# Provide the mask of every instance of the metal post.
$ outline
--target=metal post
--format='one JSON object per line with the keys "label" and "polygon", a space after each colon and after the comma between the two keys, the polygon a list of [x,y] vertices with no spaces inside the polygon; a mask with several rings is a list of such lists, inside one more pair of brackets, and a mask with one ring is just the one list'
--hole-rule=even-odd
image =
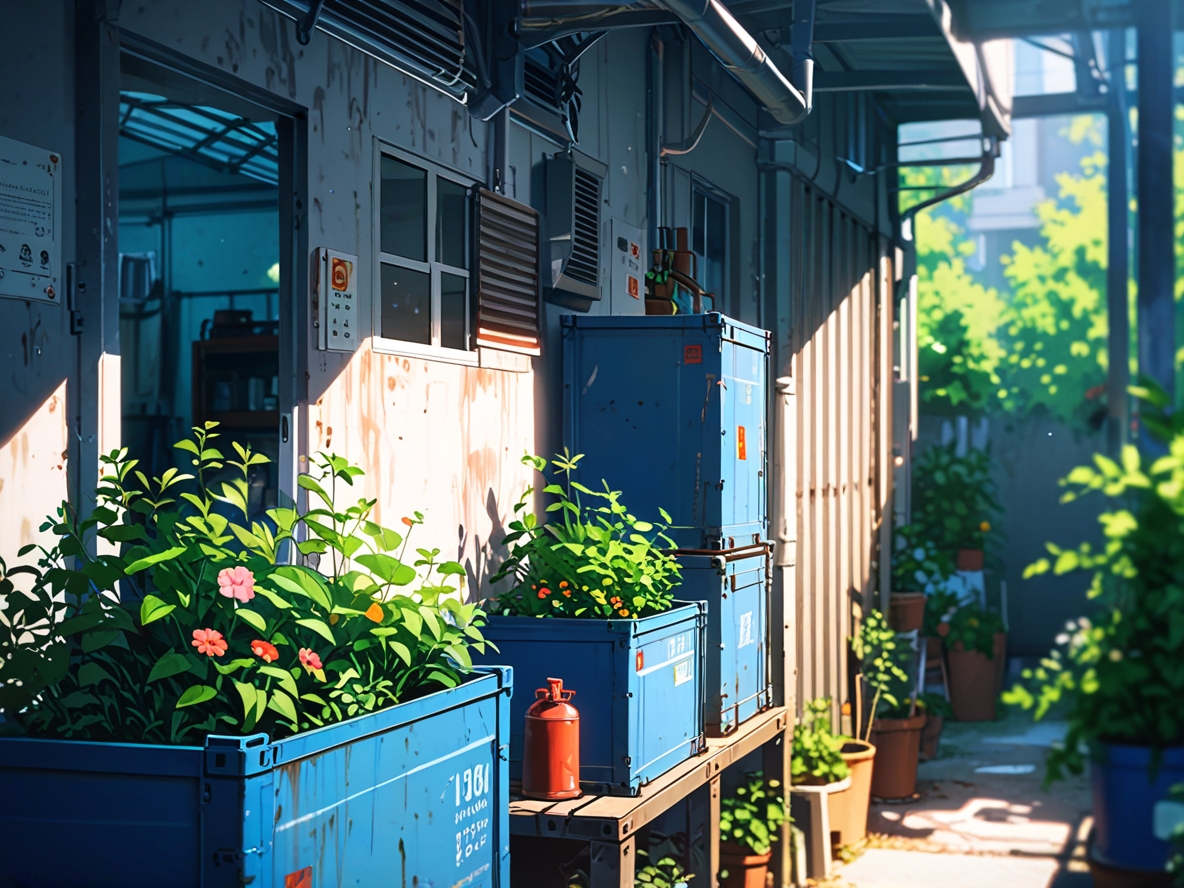
{"label": "metal post", "polygon": [[1175,384],[1175,340],[1173,203],[1174,199],[1172,157],[1173,119],[1173,96],[1172,10],[1170,0],[1140,0],[1138,31],[1138,146],[1137,150],[1138,244],[1138,343],[1139,371],[1162,385],[1174,401]]}
{"label": "metal post", "polygon": [[1108,437],[1109,451],[1116,455],[1128,439],[1130,425],[1128,396],[1130,355],[1128,206],[1129,202],[1127,157],[1128,143],[1125,70],[1126,33],[1123,28],[1108,32],[1107,65],[1110,75],[1110,108],[1108,118],[1108,258],[1107,281],[1108,315],[1108,402],[1109,420]]}
{"label": "metal post", "polygon": [[77,446],[70,456],[71,493],[75,506],[85,513],[94,507],[93,494],[102,473],[99,457],[119,446],[121,417],[120,398],[118,291],[118,133],[120,76],[118,27],[115,22],[115,5],[105,0],[79,0],[76,7],[75,55],[76,253],[76,306],[82,314],[75,425]]}

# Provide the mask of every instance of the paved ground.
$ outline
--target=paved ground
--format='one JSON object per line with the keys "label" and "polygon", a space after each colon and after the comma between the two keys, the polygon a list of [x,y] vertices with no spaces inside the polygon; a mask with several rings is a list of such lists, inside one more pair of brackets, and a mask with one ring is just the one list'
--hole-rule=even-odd
{"label": "paved ground", "polygon": [[1047,791],[1042,789],[1044,749],[1064,732],[1060,724],[1033,725],[1027,716],[1016,712],[991,723],[947,723],[938,758],[919,767],[919,798],[911,804],[874,804],[869,820],[870,841],[859,858],[838,869],[837,886],[844,883],[861,888],[969,888],[1003,886],[1010,888],[1088,888],[1092,884],[1084,860],[1084,842],[1088,833],[1089,792],[1084,776],[1060,782]]}

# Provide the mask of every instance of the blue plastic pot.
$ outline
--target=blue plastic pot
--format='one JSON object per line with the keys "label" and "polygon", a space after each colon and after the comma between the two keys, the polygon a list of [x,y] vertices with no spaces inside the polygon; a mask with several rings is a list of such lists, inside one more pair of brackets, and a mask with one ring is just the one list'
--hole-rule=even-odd
{"label": "blue plastic pot", "polygon": [[1155,837],[1153,829],[1153,811],[1156,803],[1168,798],[1171,786],[1184,781],[1184,746],[1162,750],[1158,768],[1152,771],[1153,751],[1148,747],[1098,743],[1092,749],[1091,768],[1094,826],[1092,856],[1101,863],[1128,870],[1161,871],[1165,869],[1170,849],[1168,842]]}

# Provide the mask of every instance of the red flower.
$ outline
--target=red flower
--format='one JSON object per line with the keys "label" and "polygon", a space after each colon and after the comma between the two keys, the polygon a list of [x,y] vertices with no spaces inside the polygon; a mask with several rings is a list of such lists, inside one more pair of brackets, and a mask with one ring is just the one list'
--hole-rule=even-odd
{"label": "red flower", "polygon": [[279,653],[276,647],[272,644],[266,641],[257,639],[251,642],[250,646],[253,654],[263,659],[267,664],[278,660]]}
{"label": "red flower", "polygon": [[193,640],[191,644],[196,647],[199,653],[214,657],[219,657],[226,653],[228,645],[221,633],[213,629],[197,629],[192,632]]}
{"label": "red flower", "polygon": [[299,651],[299,658],[301,663],[309,673],[324,668],[318,654],[307,648],[301,648]]}

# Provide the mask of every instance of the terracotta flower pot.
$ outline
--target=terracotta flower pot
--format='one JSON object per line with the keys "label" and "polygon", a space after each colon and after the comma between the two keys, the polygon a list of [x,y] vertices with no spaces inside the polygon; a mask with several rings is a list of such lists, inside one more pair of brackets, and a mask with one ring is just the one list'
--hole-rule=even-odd
{"label": "terracotta flower pot", "polygon": [[925,722],[925,715],[921,714],[910,718],[898,719],[877,719],[872,725],[871,742],[877,748],[870,794],[880,798],[907,798],[915,792],[921,732]]}
{"label": "terracotta flower pot", "polygon": [[1000,632],[994,634],[993,643],[993,660],[995,665],[996,683],[996,692],[997,696],[1002,690],[1006,674],[1007,640],[1007,632]]}
{"label": "terracotta flower pot", "polygon": [[958,549],[956,557],[956,566],[959,571],[980,571],[984,569],[985,553],[983,549]]}
{"label": "terracotta flower pot", "polygon": [[832,846],[836,848],[853,844],[861,840],[866,835],[871,788],[875,764],[876,748],[869,743],[857,740],[845,742],[841,753],[850,770],[851,785],[847,789],[828,794],[829,816]]}
{"label": "terracotta flower pot", "polygon": [[721,877],[719,882],[720,888],[765,888],[772,851],[757,856],[749,849],[734,843],[725,841],[720,843],[720,873],[727,872],[727,877]]}
{"label": "terracotta flower pot", "polygon": [[956,719],[960,721],[987,721],[994,720],[996,713],[997,683],[1000,677],[996,660],[976,650],[966,650],[962,643],[958,642],[947,652],[948,662],[950,700]]}
{"label": "terracotta flower pot", "polygon": [[922,729],[920,758],[923,762],[934,759],[938,756],[939,742],[944,725],[944,717],[931,714],[927,714],[924,728]]}
{"label": "terracotta flower pot", "polygon": [[924,620],[926,598],[925,594],[920,592],[892,592],[890,598],[889,621],[891,628],[897,632],[908,632],[922,628]]}

